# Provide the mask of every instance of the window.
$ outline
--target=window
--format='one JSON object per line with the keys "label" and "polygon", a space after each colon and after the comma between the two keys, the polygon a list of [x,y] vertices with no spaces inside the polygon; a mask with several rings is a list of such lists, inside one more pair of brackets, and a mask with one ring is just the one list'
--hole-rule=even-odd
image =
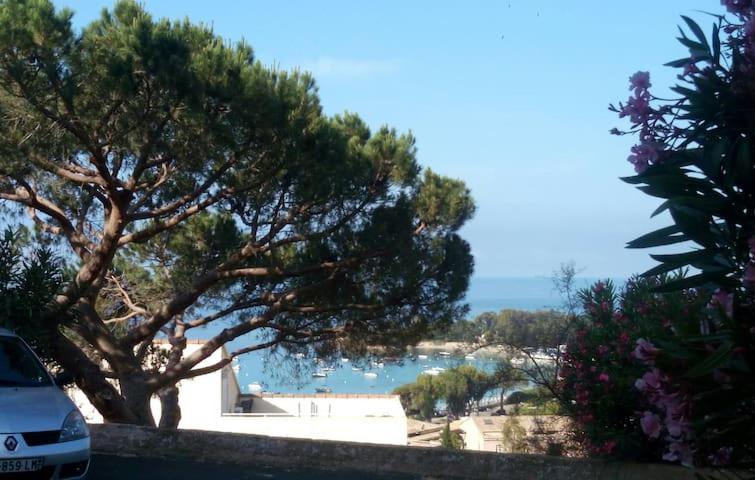
{"label": "window", "polygon": [[51,382],[50,377],[44,367],[26,345],[18,337],[0,336],[0,387],[35,387],[50,386]]}
{"label": "window", "polygon": [[317,416],[318,414],[318,407],[316,403],[315,402],[311,402],[311,416]]}

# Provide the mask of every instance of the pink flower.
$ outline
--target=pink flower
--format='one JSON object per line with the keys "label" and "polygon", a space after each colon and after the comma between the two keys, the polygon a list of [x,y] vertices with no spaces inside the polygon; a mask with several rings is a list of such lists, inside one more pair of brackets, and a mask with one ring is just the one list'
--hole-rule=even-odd
{"label": "pink flower", "polygon": [[708,306],[711,308],[722,308],[725,314],[730,318],[733,314],[733,294],[732,294],[720,289],[718,289],[712,296]]}
{"label": "pink flower", "polygon": [[686,421],[683,417],[676,418],[668,414],[665,421],[665,424],[669,434],[673,437],[681,437],[682,433],[686,433],[689,429],[688,423]]}
{"label": "pink flower", "polygon": [[746,268],[742,279],[744,283],[748,286],[755,286],[755,260],[749,262],[748,266]]}
{"label": "pink flower", "polygon": [[632,154],[628,156],[627,161],[633,164],[637,173],[642,173],[651,165],[657,163],[659,156],[658,148],[656,144],[652,142],[647,142],[643,141],[643,142],[632,147],[631,150]]}
{"label": "pink flower", "polygon": [[649,72],[645,71],[639,71],[630,76],[630,90],[634,90],[634,94],[637,96],[641,95],[642,91],[649,89],[652,85],[650,82],[650,76]]}
{"label": "pink flower", "polygon": [[667,461],[679,461],[683,466],[693,467],[692,459],[693,459],[691,447],[683,442],[672,442],[669,446],[669,450],[663,455],[663,459]]}
{"label": "pink flower", "polygon": [[610,350],[607,346],[603,345],[599,345],[598,348],[598,352],[600,355],[604,355],[610,351]]}
{"label": "pink flower", "polygon": [[636,97],[629,97],[626,104],[622,106],[619,116],[621,118],[629,115],[631,122],[638,125],[646,122],[650,116],[651,110],[649,99],[645,96],[638,96]]}
{"label": "pink flower", "polygon": [[601,452],[605,454],[609,454],[616,448],[617,442],[613,440],[608,440],[606,441],[605,441],[600,449]]}
{"label": "pink flower", "polygon": [[662,429],[660,418],[655,414],[649,411],[645,411],[640,421],[641,426],[643,433],[653,440],[659,437]]}
{"label": "pink flower", "polygon": [[687,76],[695,74],[700,72],[700,71],[696,64],[692,61],[684,65],[683,74],[681,75],[686,76]]}
{"label": "pink flower", "polygon": [[610,380],[610,378],[608,374],[604,372],[603,372],[598,376],[598,380],[603,383],[608,383]]}
{"label": "pink flower", "polygon": [[650,371],[645,373],[642,378],[638,379],[635,383],[636,388],[641,391],[656,390],[660,388],[661,384],[661,377],[660,372],[656,367]]}
{"label": "pink flower", "polygon": [[752,0],[721,0],[721,5],[725,6],[729,12],[736,15],[740,15],[744,16],[750,12],[752,8]]}
{"label": "pink flower", "polygon": [[733,452],[733,447],[721,447],[718,451],[708,457],[712,464],[716,466],[723,466],[728,465],[731,461],[731,456]]}
{"label": "pink flower", "polygon": [[636,347],[633,352],[632,356],[646,364],[651,365],[654,361],[659,349],[654,346],[650,341],[641,338],[636,341]]}

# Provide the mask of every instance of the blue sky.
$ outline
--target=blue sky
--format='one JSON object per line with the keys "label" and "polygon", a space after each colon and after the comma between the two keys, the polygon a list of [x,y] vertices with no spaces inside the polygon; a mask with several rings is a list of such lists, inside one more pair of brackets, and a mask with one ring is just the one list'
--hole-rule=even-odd
{"label": "blue sky", "polygon": [[[650,70],[655,93],[662,94],[674,81],[674,71],[661,65],[687,53],[674,39],[680,13],[701,20],[707,32],[712,20],[695,10],[723,12],[717,0],[638,0],[631,2],[597,0],[495,1],[391,1],[369,2],[341,1],[313,2],[307,1],[151,0],[143,3],[155,17],[185,18],[214,25],[215,33],[232,40],[247,39],[260,61],[283,68],[301,67],[315,73],[325,111],[332,114],[347,110],[357,112],[374,128],[386,123],[417,135],[419,162],[443,174],[465,180],[479,205],[475,218],[462,230],[476,257],[476,275],[482,277],[549,275],[562,262],[574,260],[586,276],[623,276],[642,271],[653,265],[646,252],[625,250],[626,241],[666,224],[663,219],[648,219],[658,202],[617,179],[633,172],[625,160],[632,140],[608,135],[611,126],[625,126],[606,108],[608,103],[627,99],[629,75],[638,70]],[[77,28],[94,19],[110,1],[56,1],[75,10]]]}

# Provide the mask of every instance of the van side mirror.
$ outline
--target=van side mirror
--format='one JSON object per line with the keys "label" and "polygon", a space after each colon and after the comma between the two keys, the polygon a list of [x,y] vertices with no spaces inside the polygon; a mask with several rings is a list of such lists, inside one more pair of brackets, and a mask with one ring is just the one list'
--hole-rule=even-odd
{"label": "van side mirror", "polygon": [[53,380],[56,386],[63,388],[74,383],[74,379],[73,375],[66,371],[62,370],[53,376]]}

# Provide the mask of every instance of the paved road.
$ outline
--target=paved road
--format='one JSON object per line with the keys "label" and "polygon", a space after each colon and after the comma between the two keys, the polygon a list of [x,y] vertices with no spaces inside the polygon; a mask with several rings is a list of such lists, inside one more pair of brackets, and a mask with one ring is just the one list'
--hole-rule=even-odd
{"label": "paved road", "polygon": [[410,480],[414,478],[409,476],[388,476],[367,474],[360,472],[335,472],[288,470],[261,466],[254,468],[248,466],[224,465],[207,463],[123,457],[99,455],[93,455],[88,480],[124,480],[139,479],[172,480],[200,480],[204,479],[219,480],[341,480],[350,480],[354,479],[363,480]]}

